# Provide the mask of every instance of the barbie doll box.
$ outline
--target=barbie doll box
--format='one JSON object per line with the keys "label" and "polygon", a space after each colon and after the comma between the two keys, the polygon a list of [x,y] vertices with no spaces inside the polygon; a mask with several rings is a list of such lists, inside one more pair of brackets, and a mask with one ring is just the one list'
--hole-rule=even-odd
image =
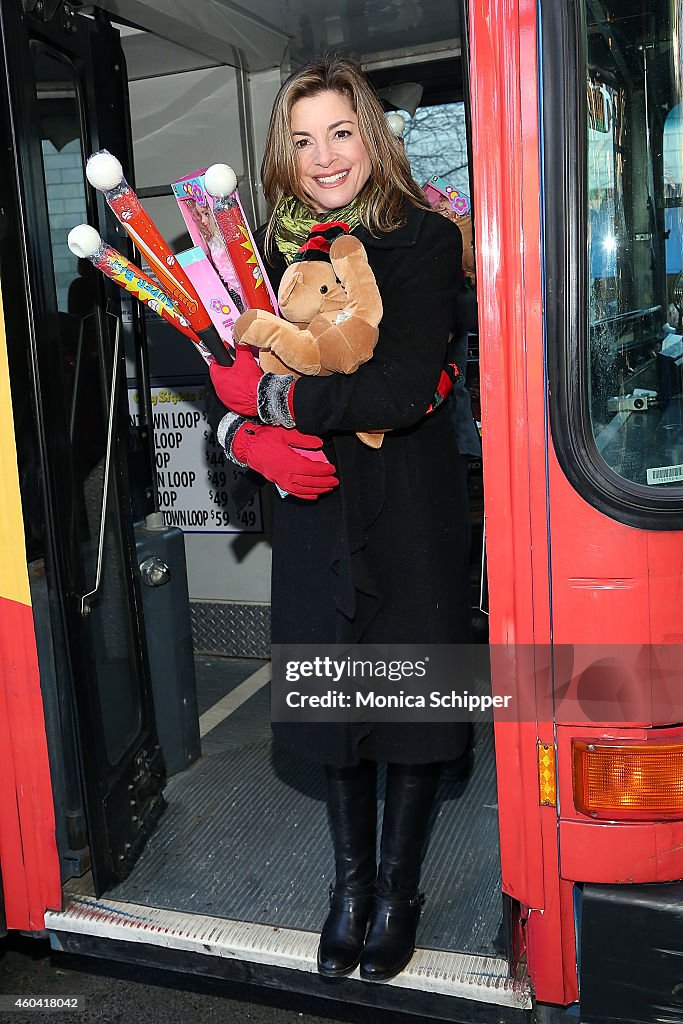
{"label": "barbie doll box", "polygon": [[[171,186],[182,216],[194,245],[200,247],[228,290],[238,308],[246,305],[239,282],[239,276],[250,264],[257,263],[260,269],[274,309],[277,310],[277,303],[244,213],[238,194],[234,193],[240,211],[244,234],[243,247],[245,251],[242,268],[235,267],[223,239],[213,212],[214,198],[205,191],[203,168],[175,182]],[[248,272],[253,273],[253,267]]]}

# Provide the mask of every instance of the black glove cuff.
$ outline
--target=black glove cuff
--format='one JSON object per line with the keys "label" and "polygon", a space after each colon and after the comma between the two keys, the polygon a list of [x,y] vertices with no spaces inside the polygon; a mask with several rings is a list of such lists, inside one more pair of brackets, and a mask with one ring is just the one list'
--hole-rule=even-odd
{"label": "black glove cuff", "polygon": [[296,380],[295,376],[277,374],[270,372],[264,374],[259,382],[257,390],[257,408],[259,418],[263,424],[282,426],[289,429],[294,427],[295,423],[290,411],[288,399],[290,390]]}
{"label": "black glove cuff", "polygon": [[247,463],[239,461],[233,453],[232,446],[235,436],[239,428],[246,422],[254,422],[244,417],[232,412],[228,412],[221,420],[216,431],[216,436],[219,443],[224,450],[227,458],[234,464],[243,468],[247,468]]}

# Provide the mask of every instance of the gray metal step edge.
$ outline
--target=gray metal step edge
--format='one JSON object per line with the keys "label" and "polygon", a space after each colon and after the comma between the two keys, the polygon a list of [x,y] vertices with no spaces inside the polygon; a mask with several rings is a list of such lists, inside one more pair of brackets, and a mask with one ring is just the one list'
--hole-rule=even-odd
{"label": "gray metal step edge", "polygon": [[[48,931],[95,935],[101,938],[117,939],[173,948],[312,973],[316,973],[316,954],[319,937],[316,933],[150,907],[81,895],[66,895],[63,911],[46,911],[45,926]],[[531,1009],[533,1003],[527,977],[509,978],[505,959],[418,948],[408,968],[388,984],[399,988],[417,990],[519,1009]],[[351,977],[358,978],[357,970]]]}

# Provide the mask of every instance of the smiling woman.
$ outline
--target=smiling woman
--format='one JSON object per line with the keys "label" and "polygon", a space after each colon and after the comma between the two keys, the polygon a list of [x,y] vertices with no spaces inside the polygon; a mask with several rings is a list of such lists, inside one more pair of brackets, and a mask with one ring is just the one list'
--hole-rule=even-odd
{"label": "smiling woman", "polygon": [[[216,419],[217,434],[232,462],[259,468],[271,481],[283,480],[284,464],[299,461],[302,480],[299,496],[276,501],[273,517],[272,640],[275,645],[315,644],[311,654],[325,656],[331,645],[469,642],[467,469],[457,450],[449,397],[428,416],[456,325],[456,300],[461,281],[462,242],[457,226],[434,212],[411,176],[407,157],[388,127],[381,104],[361,70],[349,60],[319,60],[295,73],[282,87],[272,113],[262,167],[263,189],[273,211],[267,230],[259,234],[274,288],[311,239],[341,225],[363,243],[382,298],[383,314],[373,355],[353,373],[307,376],[264,374],[246,349],[228,372],[212,367],[212,379],[222,403]],[[403,970],[413,953],[423,898],[419,892],[420,858],[442,762],[460,756],[469,735],[465,722],[416,722],[318,721],[303,709],[299,721],[273,723],[277,741],[325,766],[336,864],[336,881],[318,952],[318,971],[332,977],[351,974],[358,965],[364,981],[384,981]],[[376,862],[377,765],[388,763],[379,867]],[[320,436],[325,462],[305,460],[299,433]],[[360,444],[356,431],[388,431],[380,449]],[[278,430],[279,455],[266,458],[265,436]],[[306,466],[334,466],[335,477],[304,475]]]}
{"label": "smiling woman", "polygon": [[291,113],[291,130],[297,153],[300,182],[315,212],[320,214],[346,206],[360,193],[370,177],[371,161],[359,132],[357,115],[346,97],[334,91],[327,91],[317,96],[300,99],[293,105]]}
{"label": "smiling woman", "polygon": [[[261,174],[265,197],[274,213],[269,222],[265,243],[269,249],[278,220],[282,228],[283,202],[289,207],[294,199],[302,203],[309,213],[344,211],[351,202],[355,202],[359,220],[370,232],[391,231],[404,222],[404,203],[423,209],[429,208],[424,195],[412,176],[405,153],[388,127],[380,101],[363,73],[349,60],[312,61],[286,81],[274,103],[265,146]],[[319,181],[346,170],[350,172],[341,188],[325,189]]]}

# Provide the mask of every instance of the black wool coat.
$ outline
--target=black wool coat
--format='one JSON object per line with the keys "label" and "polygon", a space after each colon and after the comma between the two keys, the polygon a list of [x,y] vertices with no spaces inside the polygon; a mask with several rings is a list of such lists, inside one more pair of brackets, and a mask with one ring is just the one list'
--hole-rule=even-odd
{"label": "black wool coat", "polygon": [[[274,514],[271,611],[273,644],[430,643],[462,643],[470,641],[469,528],[465,463],[457,449],[450,399],[427,416],[456,320],[456,302],[461,280],[462,241],[457,227],[441,215],[406,204],[404,226],[375,238],[362,226],[354,232],[364,245],[382,297],[384,311],[374,356],[351,375],[300,378],[294,387],[293,406],[297,429],[323,437],[326,456],[337,467],[340,487],[314,502],[276,498]],[[274,724],[275,738],[313,760],[351,766],[361,757],[406,763],[448,760],[459,756],[467,741],[467,727],[461,723],[404,723],[314,723]],[[389,429],[379,450],[361,444],[355,431]],[[275,291],[286,265],[278,252],[265,263]],[[459,682],[456,665],[452,683]]]}

